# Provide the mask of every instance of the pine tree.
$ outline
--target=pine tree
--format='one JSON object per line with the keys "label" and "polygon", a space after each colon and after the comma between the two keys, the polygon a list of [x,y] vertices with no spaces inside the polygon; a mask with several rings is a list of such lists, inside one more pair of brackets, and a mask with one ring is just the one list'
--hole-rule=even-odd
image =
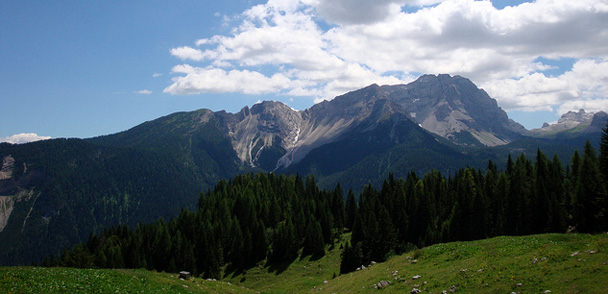
{"label": "pine tree", "polygon": [[346,221],[345,226],[350,229],[351,229],[352,231],[355,220],[357,213],[358,208],[357,207],[357,201],[356,201],[354,192],[350,188],[347,195],[346,210]]}
{"label": "pine tree", "polygon": [[288,219],[286,222],[279,224],[275,232],[272,245],[272,253],[270,257],[270,261],[279,263],[282,262],[287,262],[291,261],[297,257],[300,246],[296,232],[292,221]]}
{"label": "pine tree", "polygon": [[600,152],[599,161],[600,171],[602,175],[605,189],[606,188],[608,188],[608,121],[603,131],[601,136],[600,147]]}
{"label": "pine tree", "polygon": [[601,213],[603,216],[601,220],[603,224],[602,229],[604,230],[608,230],[608,121],[603,131],[601,137],[600,147],[599,164],[600,172],[602,176],[603,181],[602,198],[602,203],[598,203],[601,205],[602,211]]}
{"label": "pine tree", "polygon": [[338,236],[341,234],[345,225],[345,206],[343,192],[340,183],[338,183],[332,194],[331,207],[331,211],[333,214],[333,226],[336,230],[335,234]]}
{"label": "pine tree", "polygon": [[308,221],[308,225],[307,225],[304,243],[303,250],[303,255],[311,255],[314,257],[319,257],[325,255],[324,247],[324,243],[323,236],[321,231],[321,227],[318,221],[314,220],[311,216]]}
{"label": "pine tree", "polygon": [[601,176],[597,162],[598,162],[595,150],[589,141],[587,141],[584,148],[584,152],[583,156],[576,179],[576,188],[575,197],[573,200],[574,220],[579,231],[584,232],[596,232],[600,230],[603,225],[603,220],[600,216],[600,208],[598,205],[602,197]]}
{"label": "pine tree", "polygon": [[545,232],[547,231],[552,220],[551,219],[553,216],[550,210],[550,201],[552,190],[551,192],[550,177],[550,173],[548,160],[544,154],[537,148],[537,157],[535,167],[535,175],[533,199],[530,201],[533,208],[531,217],[532,221],[531,225],[534,233]]}
{"label": "pine tree", "polygon": [[493,226],[491,236],[497,236],[505,234],[505,230],[507,218],[507,213],[509,213],[507,210],[509,198],[508,194],[509,190],[509,186],[508,177],[506,173],[501,173],[498,178],[498,180],[494,190],[494,194],[495,196],[493,204],[494,206],[493,210],[494,214]]}
{"label": "pine tree", "polygon": [[354,271],[363,264],[362,257],[363,253],[362,252],[361,243],[357,243],[353,246],[349,243],[347,243],[342,253],[341,260],[340,269],[340,273],[342,274]]}

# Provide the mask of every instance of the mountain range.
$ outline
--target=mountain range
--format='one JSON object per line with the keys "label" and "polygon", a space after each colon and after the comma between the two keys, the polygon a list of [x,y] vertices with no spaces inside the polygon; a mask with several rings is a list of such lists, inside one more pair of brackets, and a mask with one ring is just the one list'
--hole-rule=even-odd
{"label": "mountain range", "polygon": [[533,158],[538,148],[566,159],[589,138],[596,145],[608,118],[605,112],[590,114],[583,111],[568,113],[556,123],[530,132],[510,118],[489,95],[466,78],[446,75],[425,75],[410,84],[389,86],[372,85],[317,104],[303,111],[297,111],[280,102],[266,101],[242,109],[236,113],[203,109],[195,111],[174,113],[139,125],[123,132],[89,139],[55,139],[19,145],[0,143],[0,265],[25,264],[38,261],[76,243],[86,241],[90,233],[117,224],[134,225],[176,215],[182,207],[194,207],[200,192],[213,186],[217,181],[242,173],[262,171],[266,172],[314,175],[321,186],[332,187],[338,183],[344,187],[358,190],[366,184],[380,185],[390,172],[401,178],[410,172],[423,173],[433,169],[449,174],[465,166],[483,167],[489,160],[504,162],[507,154],[525,153]]}

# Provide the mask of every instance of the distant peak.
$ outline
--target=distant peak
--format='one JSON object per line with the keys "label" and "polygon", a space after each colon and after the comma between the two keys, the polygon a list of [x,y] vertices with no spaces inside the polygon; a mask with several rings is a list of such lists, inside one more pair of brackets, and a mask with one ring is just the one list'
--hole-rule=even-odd
{"label": "distant peak", "polygon": [[251,108],[251,113],[255,114],[261,112],[273,109],[280,109],[287,108],[291,109],[292,108],[283,103],[278,101],[274,101],[266,100],[268,101],[263,101],[259,103],[254,104]]}
{"label": "distant peak", "polygon": [[458,75],[451,76],[450,74],[440,74],[436,75],[432,74],[426,74],[421,76],[414,82],[421,82],[425,83],[434,82],[443,82],[456,81],[463,80],[472,83],[469,79],[463,77]]}
{"label": "distant peak", "polygon": [[578,112],[574,111],[570,111],[562,115],[560,119],[559,118],[558,123],[562,123],[568,121],[582,122],[587,120],[591,120],[593,117],[594,113],[592,112],[587,112],[583,109],[580,109]]}

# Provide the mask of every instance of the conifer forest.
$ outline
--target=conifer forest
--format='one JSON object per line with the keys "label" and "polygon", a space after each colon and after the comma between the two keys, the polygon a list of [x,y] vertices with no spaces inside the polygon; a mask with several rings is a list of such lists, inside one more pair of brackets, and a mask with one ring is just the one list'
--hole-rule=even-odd
{"label": "conifer forest", "polygon": [[[522,235],[573,230],[584,233],[600,232],[608,229],[608,204],[606,191],[608,176],[608,136],[604,131],[599,152],[587,141],[581,154],[577,150],[565,166],[557,155],[549,157],[539,150],[535,159],[526,158],[523,154],[515,158],[508,156],[504,170],[490,160],[486,169],[462,168],[452,175],[444,175],[434,170],[421,176],[411,171],[406,178],[396,178],[391,174],[380,187],[365,186],[359,194],[343,190],[339,183],[334,189],[320,189],[313,176],[281,175],[270,173],[249,173],[218,182],[213,189],[201,193],[196,212],[185,209],[175,218],[134,226],[116,226],[90,236],[87,242],[66,250],[58,257],[46,258],[42,265],[90,268],[146,268],[152,270],[172,272],[186,270],[206,278],[219,278],[226,272],[243,270],[255,266],[274,266],[289,263],[300,256],[322,257],[330,246],[343,246],[340,272],[346,273],[372,261],[380,262],[395,254],[442,242],[475,240],[502,235]],[[339,243],[341,236],[350,236],[349,242]]]}

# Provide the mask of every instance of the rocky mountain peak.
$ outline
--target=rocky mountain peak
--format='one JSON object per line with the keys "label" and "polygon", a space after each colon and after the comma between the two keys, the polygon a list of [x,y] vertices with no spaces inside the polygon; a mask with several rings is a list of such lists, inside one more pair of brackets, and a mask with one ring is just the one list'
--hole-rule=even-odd
{"label": "rocky mountain peak", "polygon": [[267,159],[269,153],[278,153],[273,156],[282,155],[297,139],[302,119],[301,113],[280,102],[272,101],[265,101],[255,104],[250,108],[246,107],[233,116],[223,115],[226,117],[224,121],[233,146],[240,160],[244,163],[253,167],[265,165],[264,168],[271,169],[267,165],[274,160],[275,162],[279,158]]}
{"label": "rocky mountain peak", "polygon": [[571,122],[575,122],[580,123],[592,120],[594,115],[594,113],[590,112],[589,113],[584,110],[585,109],[581,109],[577,112],[573,111],[570,111],[562,115],[560,119],[558,120],[558,124],[561,123],[565,123],[569,121]]}
{"label": "rocky mountain peak", "polygon": [[373,84],[364,88],[346,93],[336,97],[330,101],[324,101],[313,106],[306,111],[309,116],[321,117],[324,119],[331,119],[332,117],[339,116],[343,118],[350,117],[355,117],[363,115],[369,110],[369,106],[373,104],[373,102],[379,99],[386,99],[384,91],[377,84]]}
{"label": "rocky mountain peak", "polygon": [[538,136],[552,136],[562,132],[572,131],[576,129],[585,132],[601,132],[602,128],[604,128],[608,119],[608,114],[602,111],[596,113],[590,112],[586,112],[583,108],[578,111],[570,111],[562,115],[558,121],[552,124],[546,123],[543,124],[542,128],[531,130],[532,134]]}
{"label": "rocky mountain peak", "polygon": [[386,86],[382,87],[389,99],[401,105],[409,112],[410,116],[426,130],[448,139],[457,144],[466,145],[471,144],[475,145],[480,144],[490,146],[505,144],[519,137],[527,131],[522,126],[510,120],[506,114],[488,94],[469,80],[460,76],[452,76],[445,74],[438,75],[424,75],[408,85]]}

